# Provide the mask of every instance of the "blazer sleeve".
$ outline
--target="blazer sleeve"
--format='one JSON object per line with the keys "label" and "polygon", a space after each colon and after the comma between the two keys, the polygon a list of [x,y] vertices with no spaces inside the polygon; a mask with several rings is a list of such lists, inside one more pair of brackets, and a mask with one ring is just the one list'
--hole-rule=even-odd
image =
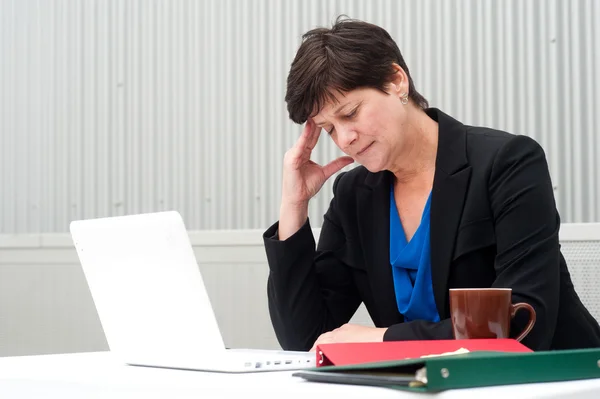
{"label": "blazer sleeve", "polygon": [[[532,330],[523,340],[523,344],[534,350],[549,350],[553,338],[558,315],[559,297],[560,255],[558,235],[560,224],[547,163],[543,149],[531,138],[524,136],[514,136],[499,149],[491,166],[488,185],[492,215],[494,220],[497,252],[494,265],[496,277],[492,287],[512,288],[513,303],[528,302],[535,310],[537,319]],[[453,339],[451,318],[436,323],[417,320],[390,326],[384,336],[384,340]],[[523,331],[529,319],[527,311],[520,311],[511,322],[511,336],[515,337]]]}
{"label": "blazer sleeve", "polygon": [[432,340],[453,339],[453,333],[451,319],[447,318],[438,322],[433,322],[421,320],[417,320],[391,325],[386,331],[383,338],[384,341],[397,341],[420,340]]}
{"label": "blazer sleeve", "polygon": [[[560,220],[556,207],[549,169],[543,149],[537,142],[526,136],[515,136],[499,149],[491,170],[489,186],[491,208],[495,224],[495,229],[497,252],[495,263],[496,278],[492,287],[512,287],[513,303],[522,302],[529,303],[535,310],[537,319],[532,330],[522,342],[533,350],[549,350],[553,338],[558,316],[561,255],[559,241]],[[516,336],[526,327],[528,316],[527,311],[520,311],[512,321],[511,336]]]}
{"label": "blazer sleeve", "polygon": [[283,350],[309,350],[321,334],[339,327],[349,321],[361,303],[361,299],[348,268],[344,262],[346,247],[346,239],[338,217],[337,201],[335,194],[343,173],[336,177],[333,187],[334,196],[325,215],[317,248],[310,226],[309,219],[295,234],[283,241],[279,240],[277,234],[278,222],[271,226],[263,235],[269,270],[267,289],[269,312],[276,336]]}

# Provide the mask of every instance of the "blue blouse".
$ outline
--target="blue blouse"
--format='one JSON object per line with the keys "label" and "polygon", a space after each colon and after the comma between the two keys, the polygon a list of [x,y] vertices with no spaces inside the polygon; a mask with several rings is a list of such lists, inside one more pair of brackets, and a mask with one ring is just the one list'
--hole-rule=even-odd
{"label": "blue blouse", "polygon": [[394,191],[392,186],[390,197],[390,260],[392,268],[396,299],[399,312],[403,315],[405,321],[420,320],[435,322],[440,321],[435,302],[433,292],[431,272],[430,240],[430,211],[431,193],[429,196],[424,209],[420,225],[411,240],[407,242],[405,233],[397,211],[394,195]]}

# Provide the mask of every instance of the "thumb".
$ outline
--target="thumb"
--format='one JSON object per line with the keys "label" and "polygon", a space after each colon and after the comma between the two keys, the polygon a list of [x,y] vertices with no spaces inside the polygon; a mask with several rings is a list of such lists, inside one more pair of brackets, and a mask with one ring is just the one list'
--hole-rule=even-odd
{"label": "thumb", "polygon": [[323,167],[323,172],[327,181],[330,177],[334,174],[346,166],[347,166],[354,162],[353,158],[347,156],[343,156],[332,161]]}

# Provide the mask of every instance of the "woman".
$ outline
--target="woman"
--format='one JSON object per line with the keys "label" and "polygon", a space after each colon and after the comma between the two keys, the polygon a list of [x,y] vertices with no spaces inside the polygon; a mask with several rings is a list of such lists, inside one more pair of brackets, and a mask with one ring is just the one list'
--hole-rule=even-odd
{"label": "woman", "polygon": [[[522,342],[534,350],[600,347],[600,328],[575,293],[558,241],[560,223],[544,151],[533,139],[486,128],[467,126],[433,107],[417,91],[399,49],[385,29],[364,22],[339,19],[331,29],[317,28],[305,34],[288,76],[286,100],[291,120],[306,124],[300,139],[284,156],[280,219],[263,234],[270,271],[268,282],[269,311],[278,340],[285,350],[309,350],[319,343],[453,338],[448,295],[449,288],[478,287],[512,287],[513,302],[526,302],[533,306],[538,316],[534,328]],[[354,161],[362,165],[335,177],[334,196],[326,213],[316,251],[308,217],[308,203],[328,178]],[[346,155],[322,167],[309,159],[323,128]],[[363,301],[376,327],[346,324]],[[515,316],[510,333],[515,336],[526,327],[527,313]]]}

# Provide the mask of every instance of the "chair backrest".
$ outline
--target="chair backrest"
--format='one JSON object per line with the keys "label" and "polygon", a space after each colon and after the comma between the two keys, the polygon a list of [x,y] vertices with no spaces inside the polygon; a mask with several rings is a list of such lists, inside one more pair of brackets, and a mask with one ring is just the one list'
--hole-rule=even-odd
{"label": "chair backrest", "polygon": [[561,250],[566,260],[575,288],[583,303],[595,318],[600,322],[600,223],[562,223],[559,238],[561,246]]}

